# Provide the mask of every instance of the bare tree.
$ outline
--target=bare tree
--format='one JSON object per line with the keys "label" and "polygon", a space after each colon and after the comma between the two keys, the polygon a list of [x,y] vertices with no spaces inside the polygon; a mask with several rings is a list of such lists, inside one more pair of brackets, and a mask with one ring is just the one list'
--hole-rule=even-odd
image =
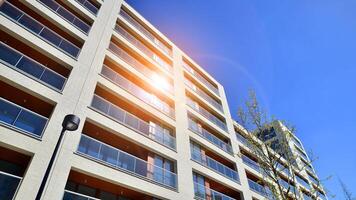
{"label": "bare tree", "polygon": [[345,198],[345,200],[356,200],[356,199],[348,189],[345,183],[339,178],[339,182],[344,194]]}
{"label": "bare tree", "polygon": [[242,126],[245,133],[244,135],[248,142],[250,151],[257,158],[263,177],[263,185],[267,186],[270,190],[270,194],[274,199],[281,200],[289,199],[291,197],[295,199],[299,199],[299,193],[295,186],[296,174],[300,174],[313,160],[312,158],[305,164],[298,162],[298,156],[293,151],[289,143],[294,135],[295,128],[280,120],[276,120],[268,115],[266,111],[261,108],[257,100],[256,95],[253,91],[250,91],[249,98],[245,103],[245,107],[238,110],[238,121]]}

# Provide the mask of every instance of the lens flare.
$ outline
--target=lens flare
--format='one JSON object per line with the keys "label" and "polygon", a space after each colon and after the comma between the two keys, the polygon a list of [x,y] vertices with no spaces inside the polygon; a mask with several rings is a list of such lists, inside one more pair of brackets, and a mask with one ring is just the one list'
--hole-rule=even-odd
{"label": "lens flare", "polygon": [[168,81],[164,78],[157,74],[153,74],[152,79],[153,81],[153,85],[158,89],[165,90],[169,89],[169,85]]}

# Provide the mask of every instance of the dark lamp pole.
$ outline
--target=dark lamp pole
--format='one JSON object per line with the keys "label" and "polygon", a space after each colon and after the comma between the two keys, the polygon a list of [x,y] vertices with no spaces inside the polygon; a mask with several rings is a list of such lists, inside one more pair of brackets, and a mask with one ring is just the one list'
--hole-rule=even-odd
{"label": "dark lamp pole", "polygon": [[48,165],[44,176],[41,183],[40,187],[36,196],[36,200],[40,200],[41,198],[46,184],[53,165],[55,159],[57,155],[58,150],[63,138],[65,131],[73,131],[77,130],[80,123],[80,119],[78,116],[71,114],[67,115],[66,115],[62,123],[62,130],[59,138],[56,145],[53,153],[51,157],[50,161]]}

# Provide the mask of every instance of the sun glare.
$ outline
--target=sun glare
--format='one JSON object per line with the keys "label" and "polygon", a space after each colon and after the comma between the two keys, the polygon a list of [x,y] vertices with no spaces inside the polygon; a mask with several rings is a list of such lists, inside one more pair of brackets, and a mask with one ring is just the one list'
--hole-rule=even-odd
{"label": "sun glare", "polygon": [[153,83],[154,86],[159,89],[163,90],[167,90],[169,88],[169,84],[166,79],[165,79],[159,75],[158,74],[154,74],[152,77]]}

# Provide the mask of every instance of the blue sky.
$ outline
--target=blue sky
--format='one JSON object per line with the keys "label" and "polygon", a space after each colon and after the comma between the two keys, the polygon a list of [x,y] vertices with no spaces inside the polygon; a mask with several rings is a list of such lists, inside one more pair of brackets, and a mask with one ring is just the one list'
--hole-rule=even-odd
{"label": "blue sky", "polygon": [[265,1],[261,0],[227,0],[223,1],[205,0],[128,0],[129,3],[162,32],[224,85],[233,117],[236,116],[237,107],[241,106],[247,95],[248,89],[255,89],[261,103],[276,117],[286,120],[297,126],[297,134],[302,140],[306,149],[311,149],[319,158],[314,164],[318,174],[321,179],[333,174],[334,178],[324,184],[332,193],[337,195],[335,199],[344,199],[336,176],[340,177],[348,187],[351,192],[356,195],[356,43],[356,1],[352,0],[278,0]]}

